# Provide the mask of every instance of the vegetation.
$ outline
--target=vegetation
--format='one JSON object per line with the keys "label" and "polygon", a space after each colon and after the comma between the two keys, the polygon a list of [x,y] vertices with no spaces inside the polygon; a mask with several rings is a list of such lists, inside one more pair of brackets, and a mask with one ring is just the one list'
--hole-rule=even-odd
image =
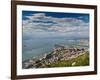
{"label": "vegetation", "polygon": [[89,52],[85,52],[85,53],[81,55],[76,58],[70,59],[72,60],[62,61],[58,61],[58,62],[47,65],[49,67],[65,67],[78,66],[85,66],[89,65]]}
{"label": "vegetation", "polygon": [[89,64],[89,51],[87,49],[83,48],[66,48],[63,46],[58,47],[54,48],[54,50],[48,54],[44,55],[42,58],[36,59],[30,59],[27,61],[23,63],[23,67],[24,69],[33,68],[43,68],[58,67],[65,67],[80,66],[88,66]]}

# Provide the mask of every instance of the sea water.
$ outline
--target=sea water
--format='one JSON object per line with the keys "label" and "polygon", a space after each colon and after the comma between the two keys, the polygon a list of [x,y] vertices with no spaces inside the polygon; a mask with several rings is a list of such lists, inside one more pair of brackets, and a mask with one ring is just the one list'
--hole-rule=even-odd
{"label": "sea water", "polygon": [[[64,45],[65,47],[70,48],[77,46],[77,44],[79,44],[81,39],[73,39],[59,38],[42,38],[38,39],[37,37],[37,39],[23,40],[22,41],[22,61],[23,61],[33,58],[33,57],[38,58],[41,56],[44,56],[42,55],[47,54],[53,51],[53,49],[57,43],[59,45]],[[82,47],[89,47],[87,46],[83,45],[85,46],[81,45],[79,46]]]}

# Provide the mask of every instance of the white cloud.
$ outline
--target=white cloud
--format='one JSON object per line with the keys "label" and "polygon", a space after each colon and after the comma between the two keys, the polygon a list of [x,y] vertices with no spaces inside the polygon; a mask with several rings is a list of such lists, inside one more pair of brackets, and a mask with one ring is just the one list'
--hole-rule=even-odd
{"label": "white cloud", "polygon": [[[44,13],[38,13],[34,14],[30,16],[25,16],[29,19],[27,20],[23,20],[23,33],[28,32],[26,33],[30,33],[34,35],[35,34],[37,36],[44,36],[42,35],[47,36],[45,37],[52,35],[50,36],[55,36],[53,35],[58,36],[68,35],[72,36],[76,34],[80,36],[87,36],[89,32],[89,23],[87,23],[80,19],[74,18],[70,18],[64,17],[66,18],[60,18],[49,16],[48,16]],[[80,17],[81,19],[81,16]]]}
{"label": "white cloud", "polygon": [[38,14],[33,14],[30,16],[25,16],[31,20],[34,19],[46,17],[44,13],[36,13]]}

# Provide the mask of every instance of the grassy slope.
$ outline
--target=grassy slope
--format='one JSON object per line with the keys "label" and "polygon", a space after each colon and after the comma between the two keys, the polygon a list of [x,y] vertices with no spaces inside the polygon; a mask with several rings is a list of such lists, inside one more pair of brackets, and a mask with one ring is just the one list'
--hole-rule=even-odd
{"label": "grassy slope", "polygon": [[[89,65],[89,53],[87,52],[85,53],[84,54],[79,56],[76,58],[66,61],[58,61],[57,63],[53,63],[47,66],[50,67],[65,67],[78,66],[85,66]],[[73,66],[72,63],[75,63]]]}

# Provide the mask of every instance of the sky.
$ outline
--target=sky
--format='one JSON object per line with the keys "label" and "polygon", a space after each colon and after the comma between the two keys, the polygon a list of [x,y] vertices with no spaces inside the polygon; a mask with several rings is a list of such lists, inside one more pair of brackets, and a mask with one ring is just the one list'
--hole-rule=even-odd
{"label": "sky", "polygon": [[23,35],[23,39],[36,38],[50,38],[54,37],[52,38],[61,37],[65,37],[67,38],[74,37],[78,38],[77,37],[85,38],[89,37],[89,14],[75,13],[69,13],[53,12],[47,12],[31,11],[22,11],[22,19]]}

